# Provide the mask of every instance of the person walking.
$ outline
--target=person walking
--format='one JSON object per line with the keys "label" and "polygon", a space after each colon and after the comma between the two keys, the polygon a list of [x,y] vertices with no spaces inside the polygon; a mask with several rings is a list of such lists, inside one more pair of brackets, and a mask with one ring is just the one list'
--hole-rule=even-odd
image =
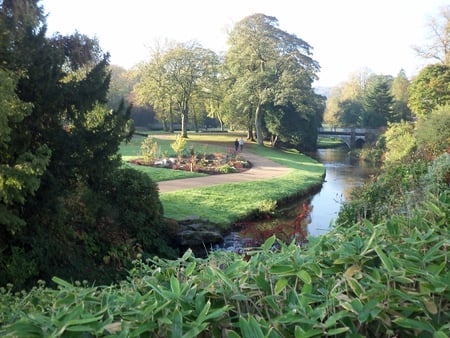
{"label": "person walking", "polygon": [[238,138],[236,138],[234,143],[235,151],[236,152],[238,152],[239,148],[239,143]]}
{"label": "person walking", "polygon": [[239,141],[239,147],[241,153],[243,151],[244,141],[243,137],[240,137],[238,143]]}

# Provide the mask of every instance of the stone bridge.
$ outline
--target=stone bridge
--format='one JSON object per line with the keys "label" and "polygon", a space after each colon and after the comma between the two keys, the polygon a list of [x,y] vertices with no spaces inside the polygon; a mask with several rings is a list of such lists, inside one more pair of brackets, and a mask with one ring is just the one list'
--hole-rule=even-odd
{"label": "stone bridge", "polygon": [[366,141],[373,141],[380,132],[380,129],[358,128],[326,127],[318,128],[318,135],[322,137],[335,138],[339,138],[347,145],[349,149],[361,148]]}

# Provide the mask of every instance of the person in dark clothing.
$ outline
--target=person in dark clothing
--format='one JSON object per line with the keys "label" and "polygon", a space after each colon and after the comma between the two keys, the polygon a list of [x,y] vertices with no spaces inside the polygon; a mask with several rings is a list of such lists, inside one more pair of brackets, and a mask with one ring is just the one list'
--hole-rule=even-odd
{"label": "person in dark clothing", "polygon": [[238,152],[239,148],[239,142],[237,138],[236,138],[234,143],[235,151],[236,152]]}

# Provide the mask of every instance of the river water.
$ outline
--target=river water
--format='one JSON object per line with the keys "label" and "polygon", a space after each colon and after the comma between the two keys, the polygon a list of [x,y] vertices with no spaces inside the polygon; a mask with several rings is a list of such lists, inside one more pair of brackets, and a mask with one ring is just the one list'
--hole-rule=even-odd
{"label": "river water", "polygon": [[278,211],[276,218],[257,220],[240,224],[237,229],[224,238],[224,243],[220,247],[227,250],[237,250],[243,247],[256,245],[263,241],[265,237],[281,232],[282,236],[288,236],[287,241],[298,237],[300,242],[306,240],[308,236],[319,236],[328,232],[333,226],[343,203],[349,200],[352,190],[356,187],[363,185],[370,175],[376,174],[376,169],[350,156],[346,148],[333,148],[331,149],[320,149],[313,153],[306,154],[324,164],[326,171],[325,180],[320,191],[314,195],[285,207]]}

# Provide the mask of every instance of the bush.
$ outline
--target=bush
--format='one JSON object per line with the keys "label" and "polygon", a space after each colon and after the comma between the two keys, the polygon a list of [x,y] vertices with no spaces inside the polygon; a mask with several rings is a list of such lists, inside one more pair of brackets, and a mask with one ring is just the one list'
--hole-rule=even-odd
{"label": "bush", "polygon": [[163,210],[162,204],[159,199],[159,193],[157,184],[146,174],[140,171],[129,168],[125,168],[117,171],[109,184],[110,188],[108,194],[108,198],[111,204],[115,206],[115,216],[120,227],[132,238],[136,239],[138,245],[142,246],[143,252],[154,254],[167,253],[172,252],[168,247],[164,229]]}
{"label": "bush", "polygon": [[153,138],[149,135],[148,137],[144,139],[141,145],[141,153],[143,157],[146,164],[151,164],[154,160],[159,158],[160,156],[160,150],[158,145],[154,138]]}
{"label": "bush", "polygon": [[442,154],[442,152],[450,150],[450,105],[437,107],[431,114],[424,117],[419,118],[416,124],[416,135],[418,146],[423,149],[428,158],[433,158]]}
{"label": "bush", "polygon": [[424,187],[425,190],[436,194],[449,188],[450,184],[450,153],[445,153],[438,157],[429,165],[428,170],[423,179]]}

